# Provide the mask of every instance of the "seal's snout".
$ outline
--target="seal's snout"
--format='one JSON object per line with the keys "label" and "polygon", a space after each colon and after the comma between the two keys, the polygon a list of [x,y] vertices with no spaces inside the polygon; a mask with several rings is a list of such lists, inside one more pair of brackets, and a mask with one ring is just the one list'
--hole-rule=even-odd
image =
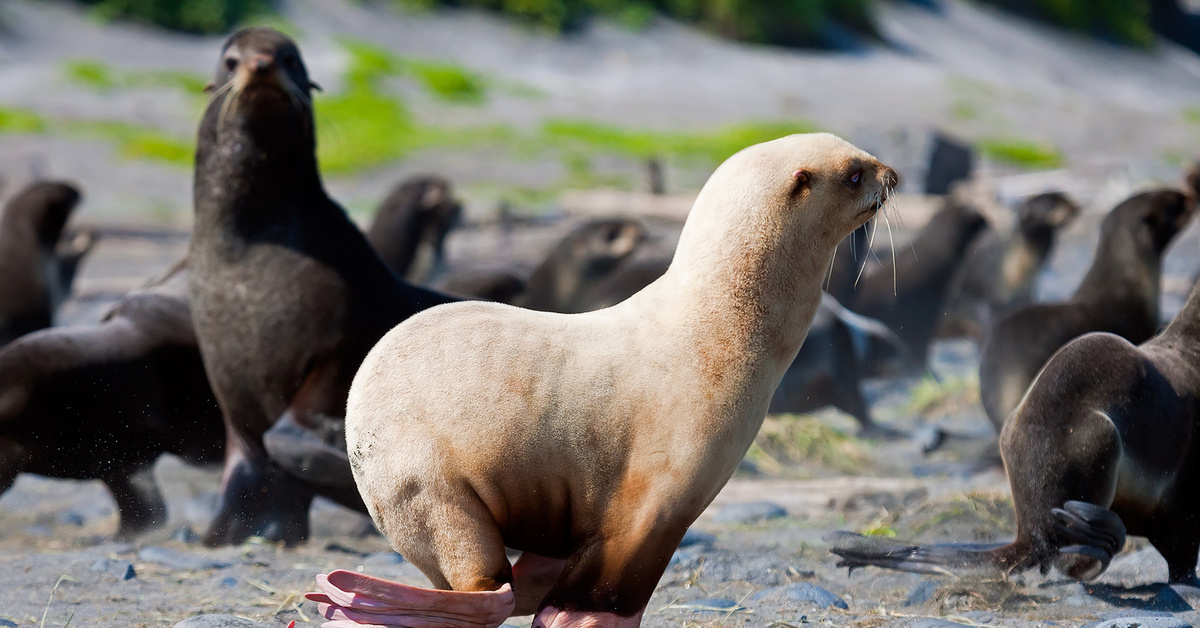
{"label": "seal's snout", "polygon": [[250,55],[247,60],[247,64],[253,73],[260,74],[264,74],[274,67],[274,59],[273,55],[258,53]]}
{"label": "seal's snout", "polygon": [[900,179],[898,173],[892,168],[887,166],[883,166],[881,177],[884,187],[890,191],[899,185]]}

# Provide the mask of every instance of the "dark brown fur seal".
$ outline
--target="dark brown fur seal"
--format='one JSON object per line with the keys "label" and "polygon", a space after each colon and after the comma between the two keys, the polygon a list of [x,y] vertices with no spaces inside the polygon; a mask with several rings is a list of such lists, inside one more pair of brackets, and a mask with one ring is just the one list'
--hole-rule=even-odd
{"label": "dark brown fur seal", "polygon": [[39,182],[27,187],[8,202],[0,219],[0,347],[24,334],[50,326],[56,309],[69,294],[79,262],[91,247],[92,239],[88,234],[60,249],[60,240],[66,224],[81,198],[78,190],[69,184],[60,182]]}
{"label": "dark brown fur seal", "polygon": [[150,470],[161,453],[172,453],[192,463],[220,462],[226,436],[220,413],[205,374],[185,298],[186,280],[177,274],[168,284],[133,292],[123,298],[98,326],[50,328],[24,336],[0,350],[0,491],[6,490],[21,471],[69,479],[100,479],[107,484],[118,506],[121,521],[118,536],[127,538],[166,522],[166,509]]}
{"label": "dark brown fur seal", "polygon": [[967,337],[980,339],[998,317],[1033,303],[1037,279],[1047,261],[1059,231],[1079,214],[1079,207],[1062,193],[1052,192],[1037,195],[1024,201],[1017,210],[1017,224],[1012,233],[1002,236],[989,227],[974,240],[968,249],[963,264],[953,280],[938,334],[942,337]]}
{"label": "dark brown fur seal", "polygon": [[575,227],[555,245],[526,281],[510,269],[468,270],[448,277],[435,285],[447,292],[501,302],[541,311],[576,313],[594,309],[588,298],[588,289],[612,275],[635,254],[646,238],[645,227],[637,220],[615,218],[588,221]]}
{"label": "dark brown fur seal", "polygon": [[[381,261],[357,227],[324,190],[317,167],[310,81],[296,45],[287,36],[268,28],[249,28],[235,33],[226,41],[212,86],[215,90],[200,125],[195,170],[195,227],[190,249],[190,294],[197,335],[209,378],[222,408],[229,436],[219,512],[203,540],[210,545],[236,542],[255,534],[293,544],[307,537],[307,509],[317,488],[292,476],[268,458],[262,435],[281,418],[303,428],[320,428],[342,416],[350,380],[366,352],[388,329],[418,311],[453,299],[402,283]],[[363,507],[357,495],[334,491],[326,496],[350,506]]]}
{"label": "dark brown fur seal", "polygon": [[973,208],[950,200],[920,231],[909,246],[898,247],[894,261],[889,259],[861,279],[852,297],[842,303],[852,311],[884,323],[904,341],[914,359],[924,366],[952,278],[961,264],[967,247],[986,224],[982,216]]}
{"label": "dark brown fur seal", "polygon": [[1125,532],[1145,536],[1167,561],[1170,582],[1199,586],[1195,571],[1200,543],[1200,388],[1200,286],[1196,286],[1183,310],[1161,335],[1137,347],[1114,333],[1090,333],[1066,343],[1047,363],[1001,432],[1001,449],[1013,494],[1017,520],[1016,540],[1008,544],[984,548],[957,546],[920,546],[838,532],[828,538],[847,566],[875,565],[918,572],[967,572],[1005,574],[1052,563],[1069,576],[1085,580],[1099,576],[1124,544]]}
{"label": "dark brown fur seal", "polygon": [[444,242],[448,233],[461,220],[462,206],[453,195],[450,182],[442,177],[430,176],[418,176],[404,180],[393,189],[380,205],[367,232],[367,239],[383,261],[399,276],[413,283],[423,284],[443,270],[445,265]]}
{"label": "dark brown fur seal", "polygon": [[1102,222],[1100,239],[1092,265],[1072,298],[1064,303],[1032,305],[1003,317],[989,330],[981,349],[980,380],[981,398],[989,419],[999,432],[1007,416],[1017,405],[1038,372],[1055,351],[1072,339],[1088,332],[1101,331],[1117,334],[1134,343],[1148,340],[1158,330],[1162,255],[1172,240],[1186,225],[1194,212],[1194,199],[1180,191],[1165,189],[1137,194],[1121,203]]}

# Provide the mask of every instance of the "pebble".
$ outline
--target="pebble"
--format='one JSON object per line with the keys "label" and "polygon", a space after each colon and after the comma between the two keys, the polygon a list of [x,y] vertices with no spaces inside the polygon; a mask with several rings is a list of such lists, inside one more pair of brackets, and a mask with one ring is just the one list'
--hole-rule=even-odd
{"label": "pebble", "polygon": [[967,625],[940,619],[932,618],[920,620],[910,625],[910,628],[950,628],[967,626]]}
{"label": "pebble", "polygon": [[746,610],[746,608],[737,603],[736,600],[725,598],[705,598],[688,602],[668,605],[668,608],[680,610],[688,610],[692,612],[709,612],[728,613]]}
{"label": "pebble", "polygon": [[389,565],[402,564],[406,561],[400,553],[392,552],[376,552],[365,556],[362,561],[364,565]]}
{"label": "pebble", "polygon": [[112,573],[122,580],[129,580],[136,579],[137,575],[133,565],[129,562],[113,560],[105,558],[99,558],[91,565],[90,570],[94,572],[99,572]]}
{"label": "pebble", "polygon": [[275,628],[274,626],[246,619],[224,614],[210,614],[191,617],[175,624],[173,628]]}
{"label": "pebble", "polygon": [[1148,616],[1138,616],[1113,619],[1087,624],[1087,628],[1192,628],[1192,624],[1182,619],[1174,617]]}
{"label": "pebble", "polygon": [[232,588],[236,586],[238,582],[237,578],[231,577],[226,577],[221,579],[219,583],[221,587],[228,588]]}
{"label": "pebble", "polygon": [[200,556],[194,556],[157,546],[149,546],[140,550],[137,555],[140,561],[162,565],[173,569],[190,570],[221,569],[231,566],[231,562],[218,560]]}
{"label": "pebble", "polygon": [[59,514],[56,518],[56,522],[60,525],[67,525],[77,527],[85,526],[86,520],[84,516],[74,511],[66,511]]}
{"label": "pebble", "polygon": [[787,513],[783,507],[771,502],[762,501],[728,505],[717,511],[713,517],[714,522],[726,524],[745,524],[786,517]]}
{"label": "pebble", "polygon": [[182,542],[186,544],[193,544],[200,541],[200,537],[190,526],[184,525],[175,530],[171,537],[174,540]]}
{"label": "pebble", "polygon": [[821,608],[827,608],[836,607],[844,610],[848,609],[848,605],[843,599],[827,590],[813,584],[804,582],[798,582],[765,590],[754,595],[752,599],[756,600],[768,597],[778,597],[794,602],[806,602],[814,604]]}
{"label": "pebble", "polygon": [[18,624],[13,621],[4,618],[0,618],[0,628],[17,628]]}
{"label": "pebble", "polygon": [[689,528],[677,547],[684,548],[692,546],[702,546],[710,549],[716,542],[717,538],[715,535],[696,530]]}
{"label": "pebble", "polygon": [[903,606],[908,606],[921,605],[934,599],[940,583],[936,580],[932,579],[925,579],[913,587],[909,592],[903,602]]}

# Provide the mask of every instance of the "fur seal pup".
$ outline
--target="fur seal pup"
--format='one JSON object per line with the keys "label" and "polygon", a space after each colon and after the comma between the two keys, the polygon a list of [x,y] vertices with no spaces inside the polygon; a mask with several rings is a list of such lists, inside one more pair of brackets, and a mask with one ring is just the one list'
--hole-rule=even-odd
{"label": "fur seal pup", "polygon": [[591,286],[611,275],[636,253],[647,236],[642,222],[631,219],[613,218],[587,221],[575,227],[554,246],[544,259],[525,280],[509,269],[476,269],[449,276],[435,286],[450,293],[507,303],[534,310],[564,313],[590,311],[586,293]]}
{"label": "fur seal pup", "polygon": [[453,195],[450,182],[442,177],[432,176],[417,176],[404,180],[393,189],[380,205],[366,234],[368,240],[379,256],[397,275],[417,284],[424,284],[445,269],[444,243],[447,233],[461,221],[462,206]]}
{"label": "fur seal pup", "polygon": [[1093,263],[1069,302],[1032,305],[1000,318],[988,332],[982,345],[980,359],[980,383],[981,399],[989,419],[999,432],[1006,418],[1017,405],[1038,372],[1054,352],[1073,338],[1092,331],[1111,332],[1137,344],[1148,339],[1158,330],[1162,256],[1174,237],[1184,228],[1194,212],[1194,199],[1178,190],[1163,189],[1136,194],[1119,204],[1104,218]]}
{"label": "fur seal pup", "polygon": [[1013,493],[1017,530],[1014,542],[985,548],[950,545],[920,547],[893,540],[870,539],[849,533],[835,533],[827,538],[846,566],[874,565],[917,572],[977,572],[1003,574],[1054,564],[1063,573],[1084,581],[1100,575],[1123,546],[1126,532],[1146,537],[1167,561],[1170,583],[1200,586],[1195,573],[1200,542],[1200,440],[1196,439],[1200,422],[1200,286],[1195,287],[1184,308],[1160,335],[1138,347],[1116,334],[1092,332],[1072,340],[1050,358],[1001,432],[1001,450]]}
{"label": "fur seal pup", "polygon": [[[838,242],[880,209],[898,181],[894,171],[843,140],[827,134],[791,136],[745,149],[723,163],[704,186],[685,224],[674,260],[665,275],[623,303],[600,311],[568,315],[532,311],[501,304],[473,302],[437,307],[396,327],[374,347],[355,377],[347,407],[346,435],[354,476],[371,515],[393,546],[444,591],[421,589],[344,571],[317,576],[322,592],[310,595],[325,618],[369,625],[403,625],[421,616],[443,626],[498,626],[507,615],[535,613],[534,627],[635,626],[684,531],[712,500],[740,462],[765,416],[772,391],[795,356],[821,300],[821,282]],[[514,567],[507,562],[505,545],[526,552]]]}
{"label": "fur seal pup", "polygon": [[8,202],[0,219],[0,347],[22,335],[52,325],[54,312],[69,294],[79,262],[95,241],[87,232],[68,243],[59,244],[66,224],[80,200],[80,192],[69,183],[45,181],[31,184]]}
{"label": "fur seal pup", "polygon": [[[380,259],[357,227],[324,190],[317,166],[310,80],[295,43],[270,28],[249,28],[235,33],[225,42],[212,86],[213,94],[199,127],[194,186],[195,225],[190,247],[190,297],[197,337],[209,378],[222,410],[229,435],[219,510],[203,541],[210,545],[233,543],[255,534],[292,544],[307,538],[308,508],[316,487],[291,475],[269,459],[262,436],[277,420],[287,420],[303,428],[319,428],[342,416],[351,378],[368,349],[388,330],[417,311],[454,299],[402,283]],[[334,491],[323,495],[350,506],[363,507],[357,494]]]}
{"label": "fur seal pup", "polygon": [[129,293],[95,326],[53,328],[31,333],[0,349],[0,481],[0,492],[9,488],[20,471],[70,479],[101,479],[109,488],[118,506],[120,521],[118,537],[127,538],[166,522],[166,508],[150,470],[161,453],[172,453],[191,463],[219,463],[224,449],[225,432],[219,409],[205,374],[187,305],[185,273],[178,271],[161,284]]}
{"label": "fur seal pup", "polygon": [[1037,279],[1046,263],[1059,231],[1078,215],[1080,208],[1065,195],[1058,192],[1038,194],[1025,200],[1017,210],[1017,224],[1012,233],[1002,236],[989,226],[968,247],[964,262],[953,280],[938,333],[939,337],[967,337],[981,339],[994,320],[1002,315],[1033,303]]}
{"label": "fur seal pup", "polygon": [[912,357],[923,366],[927,360],[928,349],[934,335],[952,278],[962,262],[965,251],[975,237],[986,225],[984,218],[974,209],[962,203],[948,201],[918,233],[911,243],[912,254],[899,250],[894,260],[886,260],[881,267],[862,277],[857,289],[845,305],[854,312],[883,322],[904,341]]}

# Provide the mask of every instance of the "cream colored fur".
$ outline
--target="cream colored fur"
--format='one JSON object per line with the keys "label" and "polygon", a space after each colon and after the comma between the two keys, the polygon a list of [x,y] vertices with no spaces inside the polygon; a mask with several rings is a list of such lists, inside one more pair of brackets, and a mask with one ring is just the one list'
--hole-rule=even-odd
{"label": "cream colored fur", "polygon": [[[890,193],[896,174],[866,153],[830,134],[791,136],[747,148],[720,165],[703,188],[687,220],[673,262],[664,276],[614,308],[563,316],[477,301],[442,305],[413,316],[386,335],[366,357],[350,390],[346,423],[348,449],[356,480],[370,513],[394,547],[426,573],[436,586],[467,590],[494,588],[504,544],[547,556],[570,557],[568,567],[595,567],[599,586],[646,589],[646,583],[628,584],[627,579],[652,577],[646,599],[683,532],[725,484],[761,426],[772,393],[800,347],[821,298],[820,284],[837,242],[872,215]],[[854,169],[863,169],[860,187],[846,184]],[[798,185],[796,171],[804,171],[810,180]]]}

